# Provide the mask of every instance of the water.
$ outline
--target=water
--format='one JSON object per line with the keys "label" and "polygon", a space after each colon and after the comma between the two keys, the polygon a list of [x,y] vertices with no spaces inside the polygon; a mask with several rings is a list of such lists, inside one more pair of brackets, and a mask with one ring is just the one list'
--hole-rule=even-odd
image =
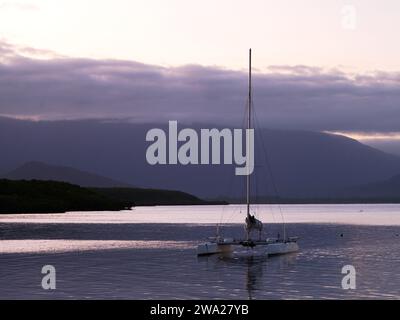
{"label": "water", "polygon": [[[217,256],[198,258],[195,249],[196,245],[205,238],[215,234],[215,223],[226,223],[220,230],[226,235],[238,237],[243,236],[243,206],[152,207],[140,208],[130,211],[55,214],[51,215],[0,215],[0,299],[88,299],[92,298],[149,299],[305,299],[337,298],[352,299],[400,299],[400,205],[288,205],[281,208],[289,235],[299,235],[300,252],[284,256],[267,258],[255,251],[241,249],[230,256]],[[267,224],[267,235],[273,236],[282,231],[282,216],[278,206],[258,206],[259,215]],[[49,291],[41,289],[42,265],[54,265],[57,273],[57,290]],[[343,265],[353,265],[356,270],[356,290],[343,290],[341,286]]]}

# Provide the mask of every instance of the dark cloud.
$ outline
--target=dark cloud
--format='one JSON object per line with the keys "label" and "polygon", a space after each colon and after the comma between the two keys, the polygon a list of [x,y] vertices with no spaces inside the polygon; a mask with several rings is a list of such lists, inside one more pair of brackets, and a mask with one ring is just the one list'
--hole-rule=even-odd
{"label": "dark cloud", "polygon": [[[170,119],[188,122],[241,123],[246,99],[247,73],[219,68],[190,65],[179,67],[163,67],[144,64],[132,61],[112,60],[75,59],[54,56],[50,59],[28,58],[29,53],[37,53],[33,48],[16,48],[0,41],[0,114],[21,117],[33,116],[44,119],[107,118],[118,118],[139,121],[166,121]],[[262,126],[317,130],[344,131],[400,131],[400,73],[377,72],[367,75],[349,75],[337,70],[328,71],[318,68],[303,66],[271,66],[267,73],[256,72],[254,76],[254,100],[258,120]]]}

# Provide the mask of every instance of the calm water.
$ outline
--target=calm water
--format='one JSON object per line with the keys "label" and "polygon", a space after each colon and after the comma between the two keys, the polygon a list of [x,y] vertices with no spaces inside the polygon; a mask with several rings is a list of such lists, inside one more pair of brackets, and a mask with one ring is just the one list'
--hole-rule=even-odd
{"label": "calm water", "polygon": [[[157,207],[137,208],[131,211],[113,212],[75,213],[47,215],[0,215],[0,298],[47,299],[55,298],[68,299],[82,298],[161,299],[276,299],[343,298],[347,299],[366,298],[400,299],[400,205],[293,205],[281,207],[283,217],[278,206],[259,206],[258,213],[264,222],[270,223],[266,229],[266,236],[273,236],[282,231],[281,219],[286,221],[289,235],[299,235],[301,252],[285,256],[267,258],[256,251],[242,249],[227,257],[215,256],[207,258],[197,258],[195,248],[197,243],[215,234],[215,223],[224,223],[220,230],[228,236],[242,237],[243,206]],[[57,290],[47,291],[41,288],[41,267],[48,264],[55,266],[57,273]],[[355,290],[343,290],[341,286],[343,265],[353,265],[357,273]]]}

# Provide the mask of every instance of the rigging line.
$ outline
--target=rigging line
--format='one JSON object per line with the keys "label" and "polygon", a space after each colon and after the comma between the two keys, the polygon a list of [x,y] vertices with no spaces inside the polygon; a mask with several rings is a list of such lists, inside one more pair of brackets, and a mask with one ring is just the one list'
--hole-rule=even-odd
{"label": "rigging line", "polygon": [[[233,188],[234,184],[233,181],[235,177],[235,174],[230,174],[229,183],[229,187],[228,193],[229,197],[232,197],[232,200],[235,196],[233,190],[235,189]],[[244,104],[245,106],[244,110],[241,112],[243,112],[242,117],[242,123],[241,127],[243,128],[245,127],[247,110],[248,106],[248,100],[246,99]],[[227,219],[225,223],[227,224],[228,222],[232,221],[232,218],[235,213],[236,213],[235,210],[233,210],[230,215]],[[225,222],[223,221],[225,210],[225,206],[224,206],[220,220],[220,224],[222,224]],[[243,192],[240,193],[243,194]],[[229,170],[228,173],[229,175]],[[245,190],[240,190],[243,191]],[[233,198],[232,196],[233,194]]]}
{"label": "rigging line", "polygon": [[[249,101],[246,97],[245,103],[245,107],[243,111],[242,118],[242,123],[241,128],[244,129],[247,127],[247,118],[249,103]],[[246,180],[242,185],[240,194],[245,194],[246,186]],[[232,221],[233,215],[237,212],[233,211],[230,216],[229,215],[228,221]],[[241,214],[240,206],[239,209],[239,210]]]}
{"label": "rigging line", "polygon": [[[255,197],[253,197],[254,201],[255,201],[254,205],[256,210],[252,212],[258,217],[261,215],[256,215],[256,211],[257,213],[260,207],[257,201],[258,191],[258,183],[259,181],[258,176],[255,172],[254,176],[255,182]],[[254,110],[253,88],[250,84],[249,99],[248,104],[250,105],[247,107],[252,109],[250,110]],[[252,123],[253,125],[252,129],[257,133],[256,127],[254,111],[251,114],[250,112],[248,124]],[[255,150],[254,150],[253,160],[254,162],[254,167],[256,167],[256,163]],[[256,144],[255,140],[254,143],[254,148],[255,149]],[[256,139],[256,136],[254,136],[254,140]],[[252,187],[250,183],[249,188]],[[251,194],[250,197],[248,198],[251,198]],[[251,77],[250,80],[251,82]]]}
{"label": "rigging line", "polygon": [[[242,118],[242,123],[241,127],[244,128],[246,127],[246,120],[248,109],[248,104],[249,102],[246,98],[244,105],[245,103],[245,107],[243,111]],[[241,185],[242,186],[240,192],[241,195],[245,194],[245,183],[239,185]],[[230,214],[229,221],[231,221],[233,216],[236,212],[234,211]],[[241,214],[240,206],[239,209],[239,210]]]}
{"label": "rigging line", "polygon": [[[264,154],[267,167],[267,170],[269,174],[276,198],[276,200],[282,220],[283,226],[283,236],[285,240],[286,238],[286,225],[279,198],[278,188],[277,187],[272,172],[269,159],[266,150],[263,139],[261,137],[261,142]],[[253,105],[253,113],[256,114],[256,111]],[[254,121],[257,121],[258,127],[259,125],[258,121],[256,116]]]}
{"label": "rigging line", "polygon": [[[229,180],[228,200],[234,198],[234,190],[233,186],[234,186],[233,180],[235,175],[229,174]],[[223,207],[222,215],[220,219],[220,225],[230,223],[228,222],[232,221],[232,217],[235,212],[231,213],[229,217],[228,218],[224,220],[225,216],[225,214],[224,216],[226,210],[225,210],[227,206],[225,204]],[[229,171],[227,172],[229,173]]]}
{"label": "rigging line", "polygon": [[[260,132],[261,132],[261,126],[259,125],[258,118],[256,118],[255,114],[256,110],[254,106],[253,107],[254,112],[253,119],[253,123],[254,121],[256,128],[257,126],[257,130],[255,130],[256,134],[256,139],[258,135],[258,137],[261,142],[263,142],[262,136]],[[272,219],[274,223],[276,222],[274,209],[272,205],[270,205],[272,215]],[[267,197],[268,189],[268,184],[266,184],[266,195]],[[266,165],[266,170],[268,171],[268,167]],[[270,173],[272,170],[269,171]],[[272,184],[272,181],[271,182]]]}
{"label": "rigging line", "polygon": [[[233,185],[232,181],[234,177],[228,169],[226,174],[230,177],[227,180],[229,181],[228,190],[228,195],[231,196],[232,190],[232,185]],[[223,205],[222,212],[221,217],[220,215],[220,220],[219,225],[222,225],[224,222],[224,215],[226,207],[227,206]]]}
{"label": "rigging line", "polygon": [[[260,191],[261,184],[262,182],[262,178],[260,180],[260,176],[262,177],[262,175],[257,174],[258,170],[254,172],[255,188],[255,196],[254,200],[255,202],[256,210],[254,213],[257,217],[261,218],[261,204],[258,197],[260,196],[262,190]],[[255,138],[254,145],[255,145],[254,149],[256,149],[256,145],[257,133],[259,136],[259,133],[257,129],[258,125],[253,114],[253,119],[255,135],[254,140]],[[257,159],[254,154],[254,164],[255,168],[260,167],[262,167],[262,165],[256,164]],[[267,234],[266,229],[263,228],[262,232],[263,236],[267,236]],[[272,210],[273,218],[274,223],[275,221],[275,215],[273,211]],[[253,105],[253,109],[254,111],[254,107]],[[261,135],[260,138],[261,140]]]}
{"label": "rigging line", "polygon": [[[250,115],[250,118],[248,123],[253,123],[253,129],[256,133],[255,137],[254,135],[254,141],[258,133],[260,137],[261,142],[262,140],[260,133],[256,129],[256,127],[260,128],[259,123],[258,125],[257,119],[255,115],[254,101],[253,94],[253,88],[250,86],[249,98],[250,98],[248,104],[249,104],[248,109],[249,107],[253,111]],[[256,203],[255,205],[256,209],[254,213],[255,214],[260,211],[260,206],[257,200],[258,190],[258,184],[259,180],[257,174],[254,174],[255,177],[253,180],[255,179],[255,199]],[[254,152],[254,157],[253,162],[254,160],[254,165],[256,168],[256,157]],[[275,223],[275,216],[273,211],[272,210],[273,216],[273,220]],[[263,230],[262,233],[264,236],[267,234],[265,230]],[[256,145],[256,141],[255,140],[254,142],[254,150]],[[256,216],[260,217],[260,213]]]}
{"label": "rigging line", "polygon": [[[279,200],[279,194],[277,186],[275,182],[274,176],[273,176],[271,167],[267,152],[261,135],[260,133],[262,147],[264,152],[267,169],[268,173],[270,177],[272,186],[273,186],[273,190],[275,194],[278,207],[281,217],[283,225],[283,235],[285,239],[286,237],[286,227],[285,220]],[[259,127],[258,119],[257,117],[256,120]],[[253,112],[256,113],[256,111]]]}
{"label": "rigging line", "polygon": [[[257,210],[258,208],[258,203],[257,199],[258,193],[258,181],[259,183],[258,175],[256,174],[254,174],[254,178],[255,182],[254,189],[255,189],[253,201],[255,202],[253,202]],[[254,160],[254,165],[255,163],[255,158]],[[257,212],[253,213],[256,214],[256,213]],[[255,216],[258,217],[258,215]]]}
{"label": "rigging line", "polygon": [[[255,185],[254,189],[255,191],[253,200],[255,201],[253,202],[256,210],[253,210],[253,214],[258,218],[259,218],[260,220],[262,211],[261,208],[262,208],[258,198],[260,194],[259,189],[260,191],[260,186],[262,179],[261,180],[259,176],[256,171],[254,174],[253,182],[255,179]],[[262,235],[265,236],[267,235],[265,228],[263,228],[262,231]],[[256,166],[254,167],[259,167],[257,166]]]}

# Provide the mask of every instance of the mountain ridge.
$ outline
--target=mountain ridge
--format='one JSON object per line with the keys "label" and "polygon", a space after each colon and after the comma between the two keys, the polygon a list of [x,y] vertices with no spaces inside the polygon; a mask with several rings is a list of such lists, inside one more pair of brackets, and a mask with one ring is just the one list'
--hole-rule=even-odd
{"label": "mountain ridge", "polygon": [[50,165],[50,164],[38,161],[29,161],[9,172],[0,176],[2,178],[12,180],[38,180],[66,182],[84,187],[133,187],[132,185],[99,175],[73,168],[68,166]]}
{"label": "mountain ridge", "polygon": [[[33,159],[62,166],[71,166],[120,181],[125,181],[146,188],[181,190],[202,198],[238,198],[244,195],[243,177],[234,175],[234,166],[224,165],[148,165],[146,158],[146,151],[150,143],[146,141],[146,134],[149,129],[155,128],[168,129],[168,123],[135,123],[92,120],[44,121],[9,120],[0,118],[0,148],[4,155],[0,161],[0,171],[6,171]],[[252,174],[252,189],[262,195],[276,196],[275,191],[282,197],[291,198],[305,197],[309,198],[333,196],[337,190],[388,179],[400,173],[400,157],[383,152],[346,137],[319,132],[256,128],[256,167],[254,177]],[[179,130],[188,127],[198,130],[202,128],[226,128],[213,124],[189,124],[179,123]],[[266,163],[260,137],[262,137],[268,159]]]}

